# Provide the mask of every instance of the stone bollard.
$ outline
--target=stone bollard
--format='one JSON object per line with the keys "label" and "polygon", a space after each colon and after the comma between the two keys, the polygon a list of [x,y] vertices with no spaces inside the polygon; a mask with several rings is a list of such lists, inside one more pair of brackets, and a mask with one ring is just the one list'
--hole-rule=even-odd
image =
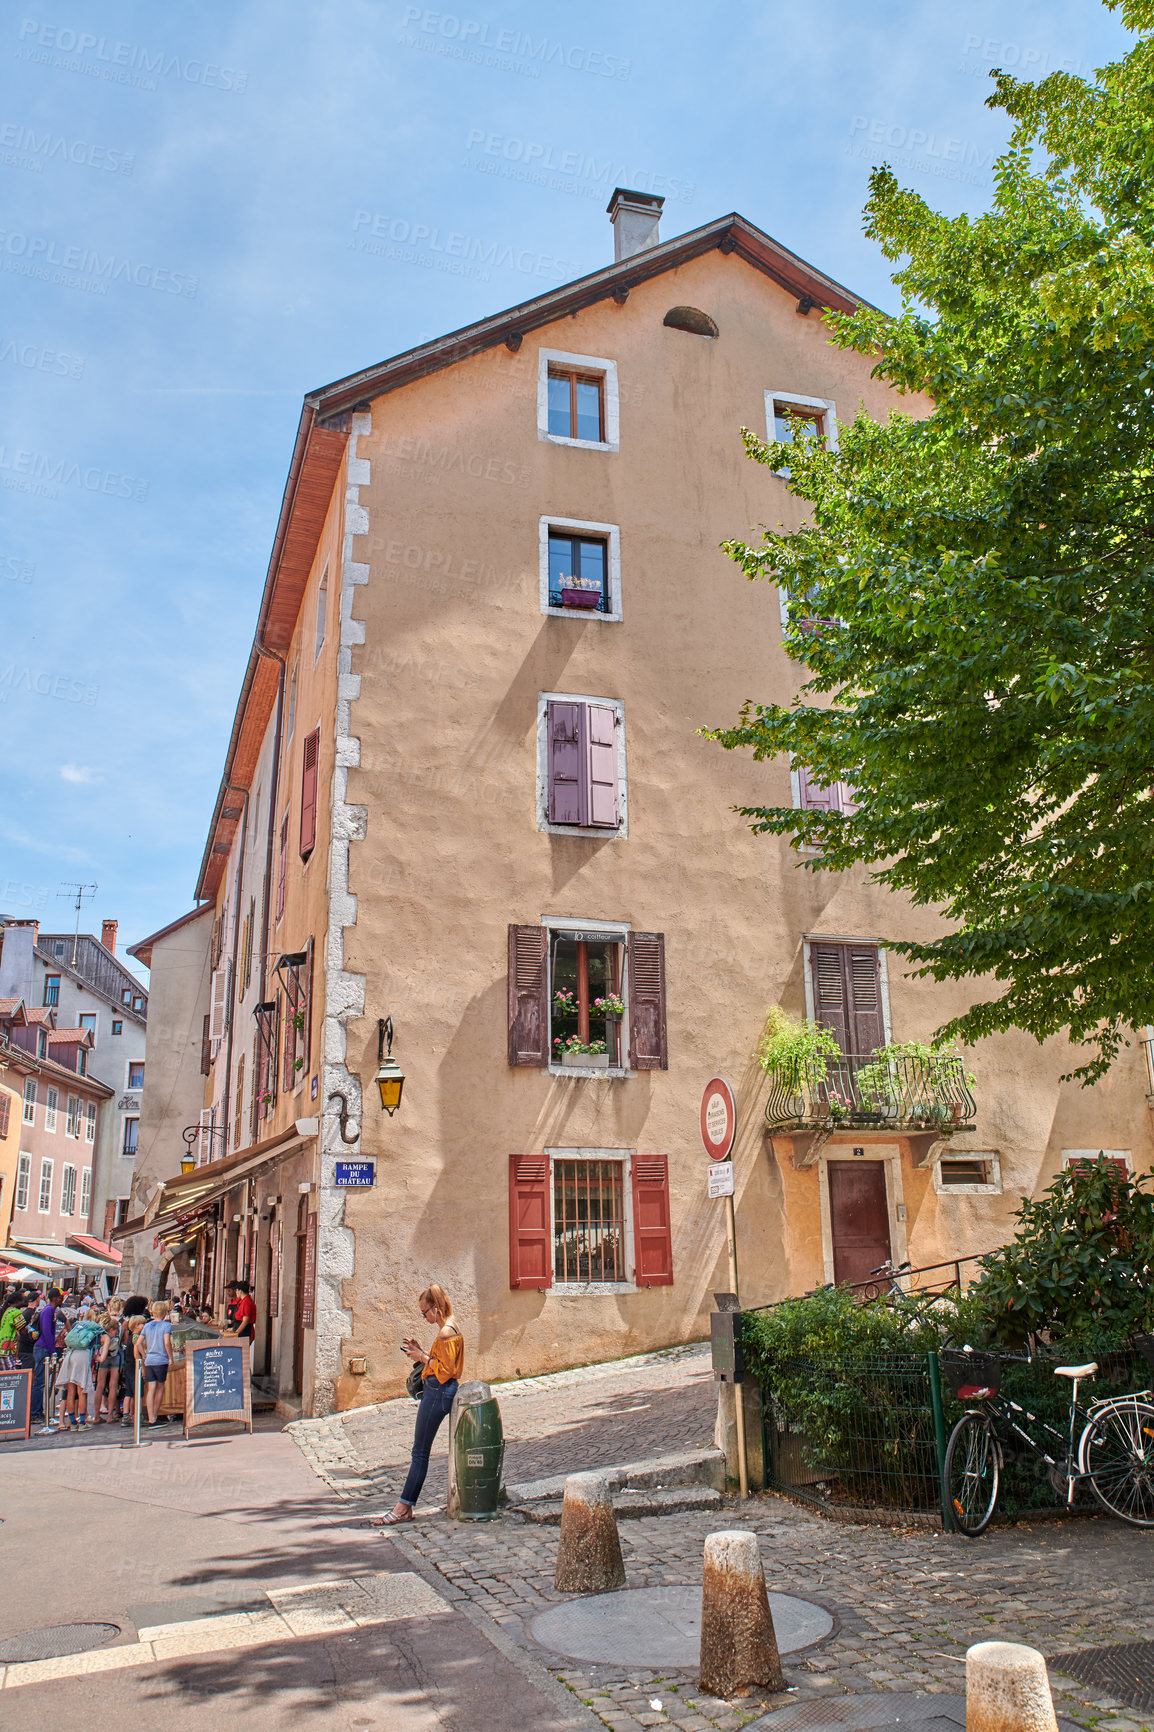
{"label": "stone bollard", "polygon": [[597,1473],[582,1473],[567,1477],[565,1484],[554,1588],[561,1592],[580,1593],[598,1593],[624,1586],[626,1577],[608,1479]]}
{"label": "stone bollard", "polygon": [[1044,1657],[1039,1651],[1021,1644],[993,1641],[976,1644],[966,1652],[966,1732],[1058,1732]]}
{"label": "stone bollard", "polygon": [[726,1701],[758,1687],[774,1692],[784,1691],[785,1687],[756,1534],[738,1529],[712,1534],[705,1539],[704,1556],[699,1689]]}

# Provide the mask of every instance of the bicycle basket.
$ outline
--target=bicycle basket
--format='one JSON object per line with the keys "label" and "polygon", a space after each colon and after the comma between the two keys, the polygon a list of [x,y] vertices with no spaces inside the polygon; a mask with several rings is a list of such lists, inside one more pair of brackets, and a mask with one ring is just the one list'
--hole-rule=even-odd
{"label": "bicycle basket", "polygon": [[1134,1345],[1146,1360],[1148,1364],[1154,1367],[1154,1335],[1146,1334],[1134,1337]]}
{"label": "bicycle basket", "polygon": [[955,1350],[944,1350],[940,1356],[941,1368],[955,1396],[962,1401],[979,1400],[996,1393],[1000,1385],[1001,1361],[997,1355],[975,1351]]}

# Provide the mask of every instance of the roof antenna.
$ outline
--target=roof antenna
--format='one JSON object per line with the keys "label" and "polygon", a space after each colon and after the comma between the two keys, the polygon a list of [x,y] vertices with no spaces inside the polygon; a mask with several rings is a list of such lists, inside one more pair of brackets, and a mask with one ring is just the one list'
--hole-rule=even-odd
{"label": "roof antenna", "polygon": [[75,894],[76,920],[71,964],[72,968],[76,969],[79,927],[82,903],[86,899],[91,899],[99,888],[98,884],[83,884],[61,880],[63,887],[57,897]]}

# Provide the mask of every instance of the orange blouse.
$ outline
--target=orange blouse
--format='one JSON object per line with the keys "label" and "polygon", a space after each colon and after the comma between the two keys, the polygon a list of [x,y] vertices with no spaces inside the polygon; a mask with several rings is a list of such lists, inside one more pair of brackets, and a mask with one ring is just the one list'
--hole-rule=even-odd
{"label": "orange blouse", "polygon": [[442,1386],[450,1380],[460,1379],[464,1365],[464,1348],[463,1337],[459,1330],[454,1336],[446,1338],[439,1335],[432,1346],[424,1371],[425,1376],[434,1375]]}

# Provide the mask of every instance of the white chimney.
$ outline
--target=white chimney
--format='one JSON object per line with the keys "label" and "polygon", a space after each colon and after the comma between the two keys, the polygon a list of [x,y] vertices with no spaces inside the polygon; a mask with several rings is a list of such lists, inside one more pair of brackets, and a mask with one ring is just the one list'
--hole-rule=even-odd
{"label": "white chimney", "polygon": [[614,230],[614,249],[615,263],[659,244],[659,222],[664,201],[663,197],[617,188],[614,192],[607,208]]}

